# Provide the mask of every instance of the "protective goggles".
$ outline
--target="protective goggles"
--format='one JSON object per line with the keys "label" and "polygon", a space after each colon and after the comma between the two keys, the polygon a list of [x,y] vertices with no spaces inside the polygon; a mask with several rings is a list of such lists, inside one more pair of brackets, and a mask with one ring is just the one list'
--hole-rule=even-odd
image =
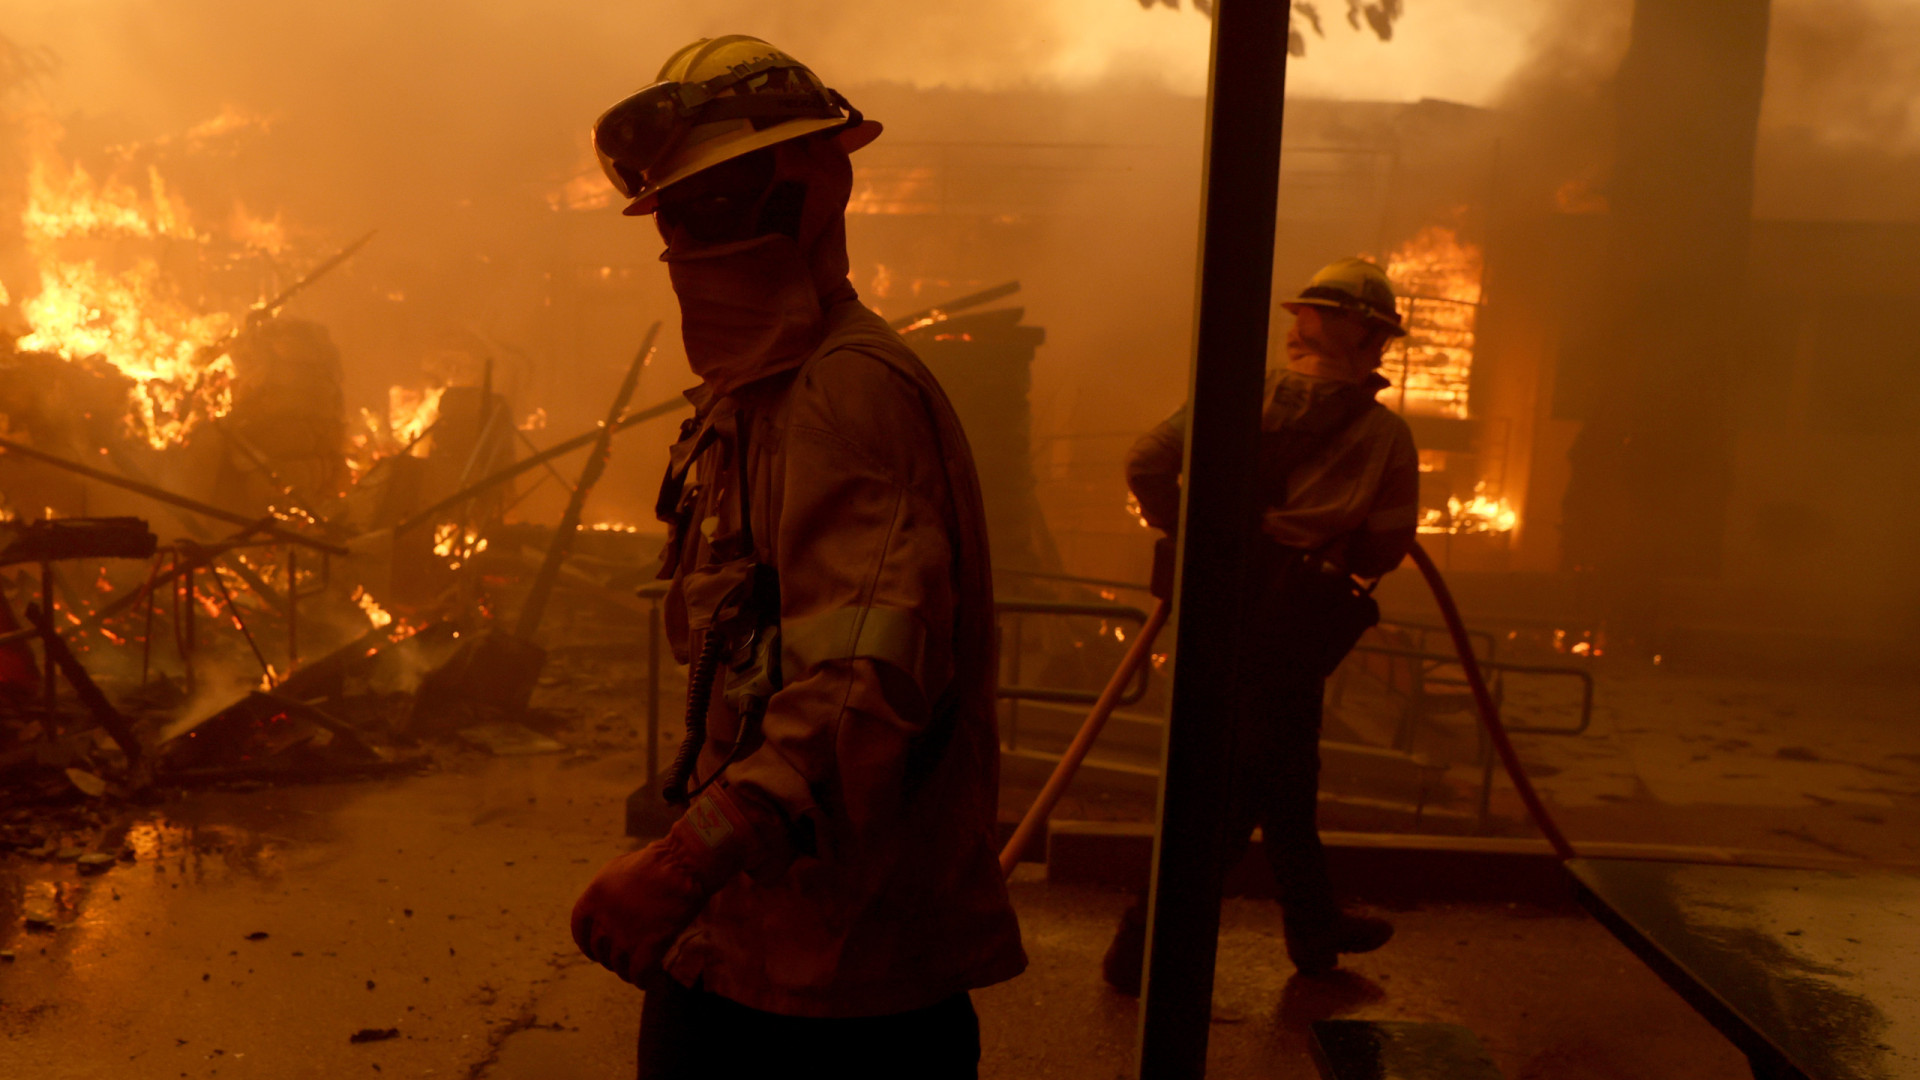
{"label": "protective goggles", "polygon": [[[819,86],[799,70],[769,58],[734,68],[721,76],[699,83],[664,81],[646,87],[609,108],[595,124],[591,136],[600,165],[613,186],[625,197],[634,198],[647,187],[647,178],[668,158],[695,125],[747,118],[759,129],[784,120],[840,118],[853,112],[839,93]],[[767,72],[773,73],[765,89],[719,96],[721,92]]]}

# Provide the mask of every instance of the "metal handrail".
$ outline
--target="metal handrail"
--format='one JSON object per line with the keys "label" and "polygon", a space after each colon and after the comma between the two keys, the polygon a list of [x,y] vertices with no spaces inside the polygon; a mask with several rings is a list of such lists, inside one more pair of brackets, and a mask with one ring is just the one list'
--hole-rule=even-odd
{"label": "metal handrail", "polygon": [[[1429,633],[1448,634],[1448,629],[1443,626],[1406,620],[1383,618],[1378,625],[1383,629],[1398,629],[1418,633],[1422,638]],[[1487,631],[1469,629],[1468,634],[1470,639],[1477,638],[1486,641],[1485,659],[1490,660],[1497,659],[1498,640],[1495,635]]]}
{"label": "metal handrail", "polygon": [[[1509,733],[1551,735],[1583,735],[1590,726],[1596,686],[1591,673],[1582,668],[1520,664],[1480,659],[1479,665],[1483,671],[1529,675],[1561,676],[1576,678],[1582,682],[1582,706],[1580,723],[1573,727],[1534,727],[1509,725],[1501,718],[1501,727]],[[1355,647],[1354,651],[1445,664],[1459,665],[1460,659],[1456,655],[1433,653],[1364,644]]]}
{"label": "metal handrail", "polygon": [[[1014,600],[996,600],[996,615],[1048,615],[1096,617],[1108,620],[1131,620],[1144,629],[1149,613],[1135,606],[1111,602],[1069,602]],[[1020,674],[1019,655],[1022,643],[1021,622],[1016,622],[1009,685],[998,686],[997,695],[1002,700],[1084,705],[1097,703],[1101,695],[1097,692],[1018,685]],[[1134,685],[1116,702],[1118,706],[1134,705],[1144,698],[1148,690],[1151,665],[1142,665]],[[1011,727],[1017,733],[1017,720]]]}
{"label": "metal handrail", "polygon": [[1096,587],[1118,589],[1141,592],[1149,592],[1151,588],[1150,584],[1048,572],[1024,570],[1013,568],[995,567],[994,573],[1040,580]]}
{"label": "metal handrail", "polygon": [[1068,601],[1064,602],[1029,600],[995,600],[996,613],[1079,615],[1106,618],[1127,618],[1136,620],[1144,625],[1148,613],[1137,606],[1105,601],[1090,602]]}

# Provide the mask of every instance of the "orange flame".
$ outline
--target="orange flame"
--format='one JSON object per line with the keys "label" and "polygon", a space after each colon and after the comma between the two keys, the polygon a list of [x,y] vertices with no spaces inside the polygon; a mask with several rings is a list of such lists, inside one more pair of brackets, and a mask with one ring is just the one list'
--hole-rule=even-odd
{"label": "orange flame", "polygon": [[1423,511],[1418,531],[1428,534],[1445,534],[1500,533],[1511,532],[1518,523],[1518,515],[1506,497],[1495,499],[1485,493],[1485,482],[1480,482],[1469,500],[1462,500],[1456,496],[1449,496],[1446,509],[1432,508]]}
{"label": "orange flame", "polygon": [[420,438],[438,419],[440,402],[445,392],[445,386],[419,390],[396,385],[389,388],[388,424],[392,437],[401,446],[405,446]]}
{"label": "orange flame", "polygon": [[[22,238],[38,272],[38,290],[17,305],[30,330],[16,342],[19,350],[51,353],[71,361],[101,359],[129,379],[127,432],[159,449],[183,442],[198,425],[232,410],[232,361],[218,350],[238,324],[226,313],[205,313],[187,305],[162,272],[160,258],[183,244],[201,248],[214,238],[196,226],[187,205],[151,164],[136,184],[116,176],[97,178],[80,164],[67,161],[56,147],[62,134],[57,125],[38,117],[26,123],[29,154],[26,203],[21,215]],[[228,238],[251,250],[276,253],[286,250],[286,230],[277,215],[271,220],[257,218],[236,206]],[[231,129],[238,121],[225,115],[190,131],[187,146]]]}
{"label": "orange flame", "polygon": [[1461,241],[1453,229],[1430,225],[1389,256],[1384,267],[1401,299],[1399,305],[1409,333],[1389,356],[1382,372],[1394,386],[1388,396],[1397,395],[1401,412],[1464,418],[1468,417],[1468,390],[1476,341],[1476,327],[1484,268],[1481,247]]}

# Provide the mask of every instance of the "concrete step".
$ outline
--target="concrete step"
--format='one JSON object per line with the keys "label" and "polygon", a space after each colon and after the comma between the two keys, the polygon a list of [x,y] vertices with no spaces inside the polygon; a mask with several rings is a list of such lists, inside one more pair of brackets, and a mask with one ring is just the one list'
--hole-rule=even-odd
{"label": "concrete step", "polygon": [[[1422,835],[1374,830],[1338,830],[1322,828],[1321,836],[1336,887],[1355,898],[1392,906],[1418,901],[1518,901],[1552,906],[1572,905],[1571,881],[1548,843],[1538,838]],[[1154,830],[1152,823],[1058,820],[1049,825],[1046,866],[1049,881],[1122,889],[1143,888],[1150,875]],[[1719,865],[1858,871],[1862,862],[1833,856],[1790,855],[1783,852],[1602,841],[1580,841],[1579,852],[1585,858],[1617,858]],[[1257,834],[1245,860],[1227,875],[1228,895],[1267,896],[1273,891]],[[1920,865],[1882,866],[1877,868],[1916,872]]]}
{"label": "concrete step", "polygon": [[[1321,741],[1321,792],[1381,800],[1418,808],[1445,798],[1445,767],[1431,764],[1420,757],[1362,744],[1325,740]],[[1158,791],[1159,775],[1157,755],[1150,761],[1114,755],[1107,750],[1104,738],[1088,756],[1075,778],[1073,790],[1083,794],[1106,792],[1117,794],[1151,795]],[[1060,760],[1066,743],[1055,746],[1033,745],[1036,740],[1024,739],[1018,748],[1002,747],[1002,776],[1006,782],[1031,786],[1044,783]]]}

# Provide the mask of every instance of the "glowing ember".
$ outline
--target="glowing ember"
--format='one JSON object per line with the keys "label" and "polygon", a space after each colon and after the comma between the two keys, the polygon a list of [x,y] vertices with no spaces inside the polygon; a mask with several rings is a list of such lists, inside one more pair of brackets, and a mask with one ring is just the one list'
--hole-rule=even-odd
{"label": "glowing ember", "polygon": [[[1605,655],[1606,635],[1604,629],[1572,631],[1555,628],[1552,639],[1552,646],[1556,652],[1591,658],[1597,658]],[[1661,663],[1661,657],[1655,656],[1655,665]]]}
{"label": "glowing ember", "polygon": [[377,629],[385,628],[393,622],[393,616],[388,612],[362,587],[356,587],[351,594],[351,598],[365,614],[371,626]]}
{"label": "glowing ember", "polygon": [[1389,256],[1384,266],[1401,300],[1399,305],[1409,332],[1390,353],[1382,372],[1391,382],[1400,412],[1463,418],[1468,417],[1468,388],[1476,341],[1476,327],[1483,272],[1482,250],[1476,245],[1461,242],[1453,229],[1430,225]]}
{"label": "glowing ember", "polygon": [[451,523],[443,523],[435,527],[433,549],[436,555],[448,559],[450,569],[459,569],[464,559],[485,551],[488,547],[488,541],[480,536],[477,529],[467,528],[463,534],[460,527]]}

